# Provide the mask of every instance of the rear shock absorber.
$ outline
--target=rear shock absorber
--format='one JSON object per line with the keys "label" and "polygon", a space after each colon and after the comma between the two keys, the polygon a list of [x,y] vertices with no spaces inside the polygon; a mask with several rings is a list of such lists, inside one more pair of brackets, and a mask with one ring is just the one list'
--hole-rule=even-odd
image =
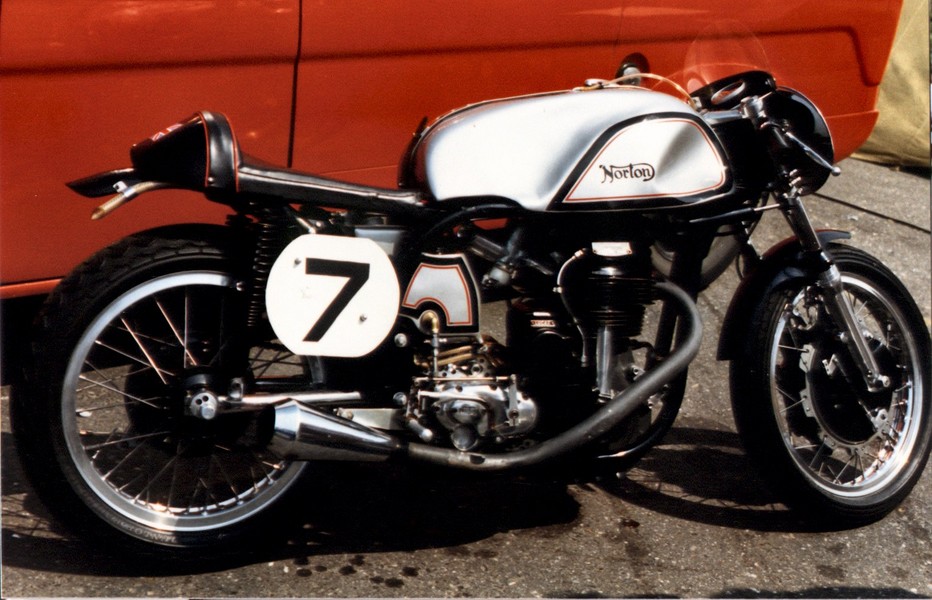
{"label": "rear shock absorber", "polygon": [[253,233],[254,245],[247,295],[247,326],[252,329],[261,323],[265,308],[265,294],[270,272],[275,260],[282,251],[287,241],[286,230],[289,224],[279,207],[259,206],[253,205],[250,212],[255,215],[256,221],[250,224]]}

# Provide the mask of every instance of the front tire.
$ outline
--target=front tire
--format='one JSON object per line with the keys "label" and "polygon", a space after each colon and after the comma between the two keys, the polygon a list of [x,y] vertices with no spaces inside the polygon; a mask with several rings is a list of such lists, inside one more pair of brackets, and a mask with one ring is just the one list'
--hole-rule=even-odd
{"label": "front tire", "polygon": [[199,239],[152,234],[136,235],[98,253],[64,280],[48,300],[34,344],[34,356],[23,385],[13,391],[13,426],[24,464],[41,499],[57,517],[82,533],[131,546],[189,548],[214,546],[249,532],[257,516],[283,497],[305,465],[281,460],[261,449],[266,416],[260,413],[222,414],[213,419],[200,418],[192,409],[209,394],[227,394],[232,378],[256,379],[272,371],[277,380],[307,381],[308,365],[269,339],[245,340],[244,302],[234,254],[222,230],[204,226]]}
{"label": "front tire", "polygon": [[902,284],[884,265],[864,252],[838,244],[830,244],[829,253],[842,274],[844,288],[876,359],[890,379],[890,386],[879,392],[869,392],[839,337],[839,331],[825,309],[816,283],[797,279],[770,294],[755,310],[744,349],[731,366],[732,401],[738,430],[748,452],[783,499],[793,506],[848,527],[877,520],[901,504],[921,475],[932,444],[932,403],[930,399],[930,340],[920,312]]}

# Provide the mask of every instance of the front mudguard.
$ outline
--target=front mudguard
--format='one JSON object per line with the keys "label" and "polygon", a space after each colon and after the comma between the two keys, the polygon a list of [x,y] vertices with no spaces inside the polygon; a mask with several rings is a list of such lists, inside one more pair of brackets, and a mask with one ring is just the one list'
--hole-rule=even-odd
{"label": "front mudguard", "polygon": [[[813,281],[824,268],[824,263],[803,250],[798,238],[792,237],[784,240],[768,250],[757,265],[742,280],[732,298],[720,332],[717,359],[722,360],[732,360],[740,353],[755,311],[772,291],[792,281],[803,279]],[[850,239],[850,233],[836,230],[824,230],[817,233],[823,247],[834,240]]]}

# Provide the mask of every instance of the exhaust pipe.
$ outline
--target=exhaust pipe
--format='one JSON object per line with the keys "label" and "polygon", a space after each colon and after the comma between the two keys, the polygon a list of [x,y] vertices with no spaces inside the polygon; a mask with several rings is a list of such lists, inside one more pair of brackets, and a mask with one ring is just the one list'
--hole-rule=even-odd
{"label": "exhaust pipe", "polygon": [[407,444],[389,435],[336,416],[303,406],[293,400],[275,409],[275,430],[270,449],[283,457],[301,460],[343,460],[362,461],[385,460],[398,453],[413,460],[476,471],[499,471],[537,465],[575,450],[608,434],[639,406],[684,370],[698,353],[702,336],[701,318],[695,303],[689,295],[677,286],[670,283],[659,283],[656,289],[680,308],[685,334],[667,359],[644,374],[589,417],[566,431],[532,448],[505,454],[487,454],[461,451],[418,443]]}
{"label": "exhaust pipe", "polygon": [[410,444],[407,449],[407,456],[412,459],[450,467],[455,467],[476,471],[497,471],[534,466],[566,454],[598,440],[609,433],[636,409],[684,370],[695,357],[700,347],[702,336],[701,318],[693,298],[673,283],[659,283],[656,290],[678,305],[685,330],[682,340],[665,361],[646,372],[627,388],[616,395],[588,418],[562,433],[531,448],[505,454],[488,454],[465,452],[419,444]]}
{"label": "exhaust pipe", "polygon": [[402,448],[401,442],[394,437],[325,412],[302,405],[296,401],[292,400],[276,407],[273,437],[268,448],[283,458],[298,460],[347,461],[384,461]]}

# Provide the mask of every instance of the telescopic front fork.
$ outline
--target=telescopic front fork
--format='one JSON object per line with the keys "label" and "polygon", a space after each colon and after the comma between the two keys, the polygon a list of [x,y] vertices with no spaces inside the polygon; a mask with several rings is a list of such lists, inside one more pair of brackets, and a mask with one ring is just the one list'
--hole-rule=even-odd
{"label": "telescopic front fork", "polygon": [[824,297],[826,309],[829,315],[841,329],[840,338],[848,350],[863,377],[868,389],[873,392],[889,387],[890,379],[881,370],[860,326],[849,298],[844,294],[841,273],[826,252],[798,194],[794,189],[787,193],[779,195],[778,200],[783,208],[783,214],[806,252],[818,257],[824,268],[819,274],[818,285]]}

